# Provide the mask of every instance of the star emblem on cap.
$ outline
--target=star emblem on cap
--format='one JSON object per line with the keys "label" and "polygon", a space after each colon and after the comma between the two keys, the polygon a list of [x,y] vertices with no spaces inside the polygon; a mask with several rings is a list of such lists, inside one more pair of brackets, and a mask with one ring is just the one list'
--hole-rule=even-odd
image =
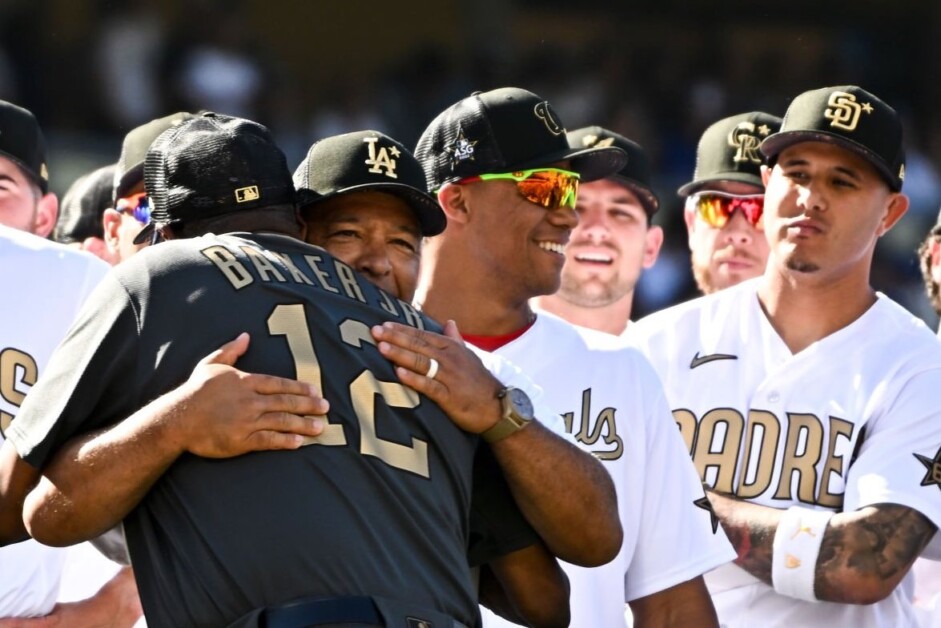
{"label": "star emblem on cap", "polygon": [[763,124],[758,127],[757,131],[761,136],[765,136],[769,135],[771,131],[770,127],[764,124]]}
{"label": "star emblem on cap", "polygon": [[388,150],[391,155],[396,158],[400,157],[401,152],[398,148],[394,146],[390,146]]}
{"label": "star emblem on cap", "polygon": [[926,468],[928,470],[921,482],[921,486],[937,486],[941,491],[941,448],[939,448],[933,459],[917,454],[913,454]]}
{"label": "star emblem on cap", "polygon": [[870,103],[866,102],[867,103],[862,103],[861,107],[864,112],[868,114],[872,113],[873,109],[872,105]]}
{"label": "star emblem on cap", "polygon": [[467,139],[464,134],[463,128],[459,126],[457,135],[454,140],[443,147],[443,150],[449,159],[452,171],[455,169],[460,162],[468,160],[474,161],[474,148],[478,141],[476,140],[472,141]]}
{"label": "star emblem on cap", "polygon": [[707,496],[703,496],[692,503],[697,507],[707,511],[710,515],[710,520],[712,527],[713,534],[716,534],[719,526],[719,520]]}

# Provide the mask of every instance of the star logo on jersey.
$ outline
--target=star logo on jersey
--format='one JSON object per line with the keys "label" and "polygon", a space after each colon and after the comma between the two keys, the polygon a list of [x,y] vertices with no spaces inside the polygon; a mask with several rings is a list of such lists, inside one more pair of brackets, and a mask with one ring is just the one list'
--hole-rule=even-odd
{"label": "star logo on jersey", "polygon": [[932,459],[918,454],[913,454],[928,470],[921,482],[921,486],[937,486],[941,491],[941,447]]}
{"label": "star logo on jersey", "polygon": [[703,497],[694,501],[693,504],[697,507],[706,511],[709,512],[713,534],[716,534],[719,526],[719,520],[707,496],[704,495]]}
{"label": "star logo on jersey", "polygon": [[722,360],[737,360],[737,356],[729,354],[723,354],[719,353],[702,355],[697,351],[694,355],[690,363],[690,369],[694,369],[705,364],[715,361]]}

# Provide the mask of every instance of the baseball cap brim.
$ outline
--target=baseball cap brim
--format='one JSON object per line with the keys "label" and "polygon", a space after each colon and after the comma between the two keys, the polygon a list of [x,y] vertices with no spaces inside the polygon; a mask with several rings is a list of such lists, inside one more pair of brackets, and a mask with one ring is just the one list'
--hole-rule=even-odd
{"label": "baseball cap brim", "polygon": [[846,149],[858,155],[870,163],[882,176],[894,192],[900,189],[896,177],[882,159],[872,151],[861,144],[848,139],[842,136],[821,131],[796,130],[779,132],[768,137],[760,144],[759,149],[768,159],[769,163],[773,163],[782,151],[791,146],[799,143],[817,141],[836,145]]}
{"label": "baseball cap brim", "polygon": [[435,198],[429,194],[416,189],[410,185],[392,182],[371,182],[340,189],[325,195],[318,195],[311,191],[299,191],[298,205],[301,210],[314,206],[327,200],[343,194],[361,191],[380,191],[396,195],[406,202],[415,213],[419,223],[423,236],[434,236],[443,232],[446,226],[446,216]]}
{"label": "baseball cap brim", "polygon": [[0,149],[0,157],[4,157],[14,163],[30,181],[36,184],[44,194],[48,193],[48,181],[43,179],[22,160],[20,158]]}
{"label": "baseball cap brim", "polygon": [[562,161],[570,161],[569,169],[580,174],[580,180],[585,182],[592,181],[607,177],[622,169],[627,163],[627,154],[618,147],[610,147],[579,149],[567,149],[541,156],[536,159],[506,167],[506,171],[524,170],[546,166],[550,164]]}
{"label": "baseball cap brim", "polygon": [[693,194],[710,184],[720,182],[732,182],[743,183],[757,186],[763,189],[764,185],[761,177],[751,173],[741,172],[728,172],[726,173],[719,173],[710,177],[689,182],[678,188],[677,194],[683,196],[688,196]]}
{"label": "baseball cap brim", "polygon": [[659,210],[659,201],[653,191],[639,182],[629,178],[616,174],[606,177],[609,179],[623,185],[635,193],[638,197],[646,212],[649,218]]}

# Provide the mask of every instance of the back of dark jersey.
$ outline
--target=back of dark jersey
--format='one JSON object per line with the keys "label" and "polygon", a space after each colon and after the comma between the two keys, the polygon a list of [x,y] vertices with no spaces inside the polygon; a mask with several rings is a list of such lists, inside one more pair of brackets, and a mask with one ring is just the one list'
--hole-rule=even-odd
{"label": "back of dark jersey", "polygon": [[[129,260],[94,297],[98,310],[81,322],[66,341],[81,363],[62,361],[48,383],[61,408],[23,409],[31,428],[25,434],[46,433],[23,455],[35,465],[69,436],[116,422],[186,379],[199,359],[244,331],[251,335],[249,351],[237,362],[238,369],[300,379],[315,384],[330,402],[329,426],[315,442],[295,451],[259,452],[219,461],[184,454],[168,471],[124,524],[150,626],[224,625],[255,608],[300,597],[367,594],[403,600],[442,611],[469,625],[476,623],[476,604],[466,565],[471,463],[476,439],[456,428],[437,406],[399,383],[390,364],[376,349],[368,328],[387,320],[434,328],[433,322],[385,294],[322,250],[282,236],[211,236],[162,244]],[[59,417],[55,428],[35,430],[44,413]]]}

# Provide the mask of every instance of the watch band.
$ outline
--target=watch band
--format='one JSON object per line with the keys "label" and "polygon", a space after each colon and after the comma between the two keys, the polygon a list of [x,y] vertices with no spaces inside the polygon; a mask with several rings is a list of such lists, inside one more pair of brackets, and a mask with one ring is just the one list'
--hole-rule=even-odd
{"label": "watch band", "polygon": [[[527,426],[533,420],[531,403],[523,391],[510,387],[506,387],[497,393],[497,397],[501,401],[502,415],[495,425],[479,435],[488,443],[494,443],[504,439]],[[513,397],[521,394],[525,408],[518,407]]]}

